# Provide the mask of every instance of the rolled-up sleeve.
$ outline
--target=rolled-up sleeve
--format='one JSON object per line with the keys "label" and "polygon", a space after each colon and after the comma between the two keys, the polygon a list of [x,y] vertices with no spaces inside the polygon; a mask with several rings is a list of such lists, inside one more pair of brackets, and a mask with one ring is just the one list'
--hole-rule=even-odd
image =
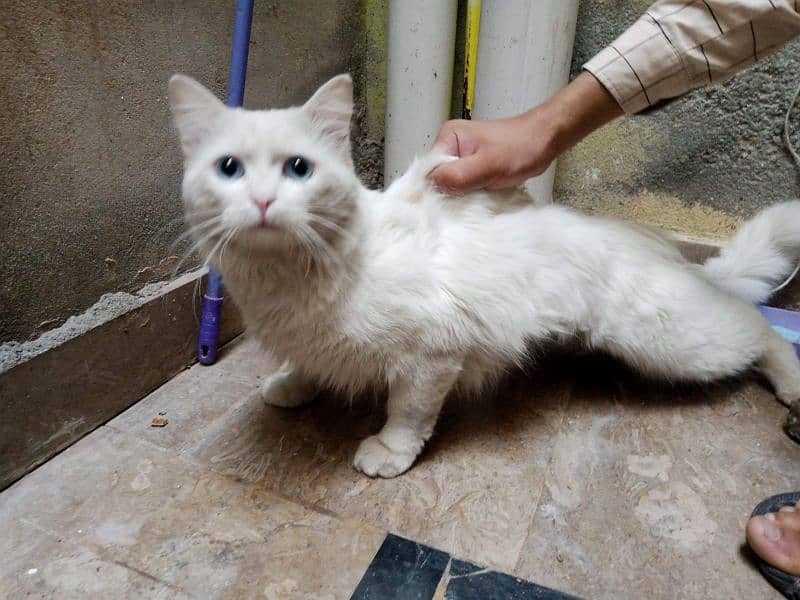
{"label": "rolled-up sleeve", "polygon": [[653,4],[644,15],[610,45],[585,64],[584,68],[597,78],[615,98],[626,113],[637,113],[665,99],[679,96],[693,89],[722,81],[778,49],[800,33],[800,9],[796,0],[662,0]]}

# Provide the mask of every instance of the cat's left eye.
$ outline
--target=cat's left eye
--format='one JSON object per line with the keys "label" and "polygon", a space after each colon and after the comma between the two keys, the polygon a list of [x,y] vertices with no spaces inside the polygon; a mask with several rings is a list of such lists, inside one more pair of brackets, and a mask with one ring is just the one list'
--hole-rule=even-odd
{"label": "cat's left eye", "polygon": [[218,173],[224,178],[229,179],[236,179],[240,177],[244,174],[244,168],[239,160],[232,156],[226,156],[218,161],[217,166]]}
{"label": "cat's left eye", "polygon": [[313,164],[307,159],[301,156],[295,156],[290,158],[284,163],[283,170],[285,175],[291,178],[299,180],[305,180],[309,178],[313,172]]}

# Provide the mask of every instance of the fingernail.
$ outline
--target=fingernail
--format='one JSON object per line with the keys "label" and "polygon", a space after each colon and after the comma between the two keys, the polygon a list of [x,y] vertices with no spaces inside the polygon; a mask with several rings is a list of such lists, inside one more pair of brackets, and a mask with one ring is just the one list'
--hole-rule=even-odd
{"label": "fingernail", "polygon": [[774,542],[780,539],[781,535],[780,529],[776,526],[772,520],[765,520],[761,524],[762,535],[768,540]]}

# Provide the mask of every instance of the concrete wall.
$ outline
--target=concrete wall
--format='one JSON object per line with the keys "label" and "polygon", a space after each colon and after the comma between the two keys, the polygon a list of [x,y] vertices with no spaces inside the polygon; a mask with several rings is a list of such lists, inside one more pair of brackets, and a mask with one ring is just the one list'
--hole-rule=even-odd
{"label": "concrete wall", "polygon": [[[722,85],[699,90],[653,114],[624,119],[592,135],[560,160],[556,186],[556,199],[593,212],[640,220],[686,234],[717,239],[728,237],[739,221],[766,205],[800,195],[800,177],[781,141],[783,118],[793,92],[800,83],[800,40]],[[581,1],[572,69],[574,76],[580,72],[582,64],[616,37],[646,9],[650,2],[638,0]],[[800,130],[800,108],[793,119],[796,131]],[[794,138],[800,146],[800,136]]]}
{"label": "concrete wall", "polygon": [[[0,193],[0,342],[31,337],[92,305],[103,293],[137,289],[151,280],[169,278],[186,245],[171,245],[181,231],[179,193],[180,153],[169,124],[164,85],[173,71],[189,73],[222,94],[225,86],[234,3],[163,0],[123,2],[33,0],[25,3],[0,0],[3,19],[0,43],[3,65],[0,75],[0,146],[3,150]],[[363,59],[365,10],[361,3],[344,0],[296,0],[292,2],[256,2],[245,105],[254,107],[279,106],[303,101],[325,78],[347,70],[360,74]],[[374,165],[380,144],[363,143],[361,162],[370,173],[380,173],[380,165]]]}
{"label": "concrete wall", "polygon": [[[136,290],[148,282],[169,277],[187,245],[172,246],[181,229],[179,196],[180,154],[168,121],[164,82],[173,71],[188,72],[222,94],[225,86],[233,2],[44,2],[15,3],[0,0],[3,17],[0,44],[5,66],[0,73],[0,144],[5,156],[0,173],[0,342],[30,338],[94,304],[104,293]],[[726,238],[739,221],[764,205],[799,194],[800,180],[780,140],[782,118],[792,92],[800,80],[800,41],[724,85],[698,91],[654,114],[621,120],[587,139],[559,161],[556,198],[589,211],[636,219],[702,237]],[[360,107],[355,158],[368,185],[380,186],[385,74],[385,24],[387,0],[300,0],[290,3],[256,1],[246,106],[279,106],[302,101],[323,79],[342,71],[354,71]],[[649,3],[639,0],[581,2],[572,72],[638,17]],[[457,96],[453,114],[461,107]]]}

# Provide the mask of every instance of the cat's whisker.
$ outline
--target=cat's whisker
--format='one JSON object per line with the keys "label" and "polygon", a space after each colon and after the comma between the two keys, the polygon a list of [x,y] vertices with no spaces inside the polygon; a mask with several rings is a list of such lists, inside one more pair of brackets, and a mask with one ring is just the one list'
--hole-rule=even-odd
{"label": "cat's whisker", "polygon": [[320,244],[321,239],[315,231],[305,224],[299,225],[295,231],[296,237],[303,247],[305,251],[307,260],[306,269],[306,278],[310,272],[311,260],[328,274],[331,272],[330,265],[330,260],[327,252],[325,246]]}
{"label": "cat's whisker", "polygon": [[225,232],[227,228],[224,226],[218,226],[211,231],[204,233],[202,237],[198,238],[186,252],[183,257],[185,259],[194,252],[200,249],[200,247],[208,242],[213,240],[213,238]]}
{"label": "cat's whisker", "polygon": [[208,225],[212,223],[217,223],[221,222],[223,218],[222,214],[216,213],[218,214],[211,215],[198,222],[187,221],[188,228],[186,232],[190,232]]}
{"label": "cat's whisker", "polygon": [[[227,228],[218,236],[219,238],[209,252],[207,253],[206,257],[207,265],[209,260],[215,257],[219,259],[219,252],[227,237],[229,231]],[[217,259],[217,264],[219,264],[219,260]]]}
{"label": "cat's whisker", "polygon": [[314,247],[309,243],[307,236],[300,228],[295,231],[296,238],[302,248],[303,252],[305,255],[307,263],[306,266],[306,278],[310,267],[311,259],[315,257]]}
{"label": "cat's whisker", "polygon": [[203,230],[220,224],[222,220],[222,216],[220,215],[215,218],[204,221],[189,228],[174,240],[170,246],[170,251],[172,251],[179,243]]}
{"label": "cat's whisker", "polygon": [[[171,219],[163,225],[154,233],[150,237],[151,242],[158,240],[167,230],[176,225],[181,224],[187,224],[187,215],[185,215]],[[219,214],[218,210],[207,209],[202,211],[193,211],[191,217],[211,217]]]}
{"label": "cat's whisker", "polygon": [[316,214],[310,214],[308,217],[309,221],[317,224],[326,229],[338,234],[349,242],[353,240],[352,234],[333,221]]}
{"label": "cat's whisker", "polygon": [[321,218],[338,225],[345,224],[350,220],[351,216],[345,213],[330,212],[311,208],[310,211],[310,215]]}
{"label": "cat's whisker", "polygon": [[224,227],[220,235],[220,239],[215,244],[209,252],[204,262],[204,266],[209,266],[216,255],[218,266],[222,269],[222,260],[225,248],[227,244],[238,231],[239,228],[234,228],[230,229]]}
{"label": "cat's whisker", "polygon": [[173,270],[172,274],[173,278],[177,275],[180,269],[194,252],[206,243],[212,241],[214,237],[222,234],[227,230],[227,226],[218,226],[210,232],[206,232],[203,236],[196,240],[194,244],[186,251],[178,262]]}
{"label": "cat's whisker", "polygon": [[239,231],[241,229],[238,227],[234,227],[226,237],[220,251],[220,266],[222,269],[224,258],[225,252],[233,238]]}
{"label": "cat's whisker", "polygon": [[309,240],[314,246],[316,248],[320,250],[319,257],[323,262],[330,273],[331,263],[334,263],[338,267],[344,266],[340,258],[335,252],[328,242],[308,225],[303,226]]}

